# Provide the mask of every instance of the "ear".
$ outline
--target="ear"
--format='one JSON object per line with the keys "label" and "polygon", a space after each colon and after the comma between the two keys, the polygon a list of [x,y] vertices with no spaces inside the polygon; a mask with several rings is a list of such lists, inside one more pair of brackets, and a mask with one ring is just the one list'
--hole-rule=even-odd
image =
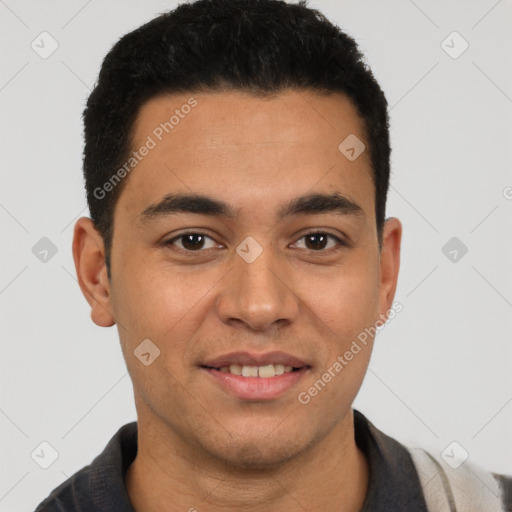
{"label": "ear", "polygon": [[399,220],[395,218],[389,218],[385,223],[383,230],[381,254],[380,255],[380,281],[379,304],[379,313],[387,318],[388,312],[391,308],[396,289],[400,263],[400,251],[402,232],[402,226]]}
{"label": "ear", "polygon": [[106,267],[104,245],[103,238],[95,228],[91,219],[83,216],[75,223],[73,242],[73,256],[79,284],[83,294],[91,307],[91,318],[97,326],[109,327],[115,324],[112,310],[110,288]]}

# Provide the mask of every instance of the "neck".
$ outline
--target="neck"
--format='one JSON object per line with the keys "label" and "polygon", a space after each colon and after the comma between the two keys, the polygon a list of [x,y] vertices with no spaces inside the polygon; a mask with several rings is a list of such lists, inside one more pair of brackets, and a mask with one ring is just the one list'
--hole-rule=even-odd
{"label": "neck", "polygon": [[352,512],[358,512],[363,505],[368,483],[368,466],[364,456],[355,443],[352,411],[351,409],[332,432],[313,447],[279,467],[254,470],[229,467],[216,460],[207,459],[199,449],[178,444],[175,435],[152,419],[146,422],[138,420],[138,455],[126,473],[126,486],[131,501],[137,512],[162,512],[174,510],[219,512],[228,510],[273,512],[314,510]]}

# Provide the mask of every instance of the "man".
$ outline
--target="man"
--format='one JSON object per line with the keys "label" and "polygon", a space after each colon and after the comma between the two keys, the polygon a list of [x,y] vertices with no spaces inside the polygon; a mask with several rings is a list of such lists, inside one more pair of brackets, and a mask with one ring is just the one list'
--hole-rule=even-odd
{"label": "man", "polygon": [[401,223],[385,216],[390,154],[386,99],[353,40],[303,3],[294,5],[274,0],[200,0],[163,15],[122,38],[107,55],[85,111],[84,173],[91,217],[76,221],[73,251],[80,286],[91,307],[92,320],[101,327],[117,324],[123,353],[133,384],[138,420],[121,428],[100,456],[52,492],[37,511],[99,510],[110,511],[345,511],[508,510],[512,505],[512,478],[487,473],[467,463],[452,471],[423,451],[412,451],[376,429],[362,414],[351,409],[369,364],[376,329],[393,313],[400,255]]}

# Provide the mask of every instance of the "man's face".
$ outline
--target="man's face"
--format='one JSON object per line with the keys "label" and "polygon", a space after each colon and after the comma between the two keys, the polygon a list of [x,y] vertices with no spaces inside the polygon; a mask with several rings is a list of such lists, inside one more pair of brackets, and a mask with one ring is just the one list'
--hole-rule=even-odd
{"label": "man's face", "polygon": [[[106,304],[118,326],[124,355],[133,383],[140,424],[151,423],[179,443],[239,467],[254,462],[274,465],[307,450],[349,421],[351,405],[359,389],[370,358],[372,338],[337,372],[332,365],[349,350],[354,340],[390,308],[396,282],[396,247],[385,235],[383,254],[379,252],[374,205],[375,199],[368,149],[352,162],[337,147],[351,133],[367,145],[362,123],[352,103],[340,95],[323,96],[302,90],[263,100],[240,92],[172,95],[154,98],[143,106],[136,121],[132,150],[156,143],[133,169],[116,205],[111,261],[112,276]],[[166,211],[165,197],[178,194],[201,195],[229,205],[234,216]],[[309,211],[279,216],[284,206],[297,198],[314,194],[337,195],[345,200],[340,208],[319,212]],[[228,365],[268,366],[260,372],[282,372],[282,364],[296,368],[274,377],[244,377],[225,371]],[[160,350],[160,355],[146,366],[133,352],[147,338]],[[307,392],[330,368],[332,378],[313,396]],[[177,108],[182,115],[169,133],[157,128],[174,114]],[[148,362],[155,357],[151,343],[144,357]],[[192,97],[198,102],[193,108],[180,109]]]}

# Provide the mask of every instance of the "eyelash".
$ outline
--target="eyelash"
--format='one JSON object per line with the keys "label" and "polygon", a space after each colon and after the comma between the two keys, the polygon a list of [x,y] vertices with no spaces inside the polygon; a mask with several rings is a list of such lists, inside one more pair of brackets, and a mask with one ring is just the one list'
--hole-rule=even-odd
{"label": "eyelash", "polygon": [[[333,239],[338,243],[338,247],[328,249],[312,250],[304,249],[314,254],[328,253],[329,254],[336,252],[347,246],[348,244],[338,237],[330,233],[319,230],[306,233],[297,240],[301,240],[306,237],[317,234],[327,235],[329,237]],[[213,238],[201,232],[195,231],[189,231],[176,236],[162,243],[165,246],[173,246],[174,242],[188,235],[194,234],[209,238],[213,241]],[[199,249],[196,251],[174,247],[178,251],[183,254],[190,256],[206,251],[205,249]]]}

